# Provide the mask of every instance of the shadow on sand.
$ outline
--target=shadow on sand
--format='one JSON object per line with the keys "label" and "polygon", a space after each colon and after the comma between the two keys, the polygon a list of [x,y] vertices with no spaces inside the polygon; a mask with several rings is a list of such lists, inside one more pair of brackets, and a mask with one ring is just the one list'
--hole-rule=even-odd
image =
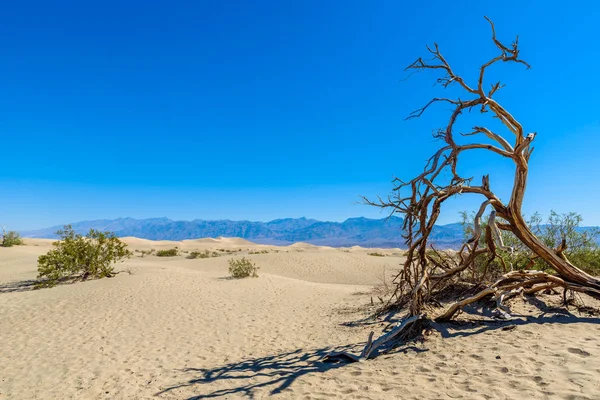
{"label": "shadow on sand", "polygon": [[[318,361],[331,352],[332,348],[323,348],[306,352],[302,349],[269,356],[251,359],[237,363],[232,363],[219,367],[209,369],[197,368],[187,368],[180,371],[187,373],[199,373],[198,377],[183,383],[169,387],[156,394],[157,396],[177,389],[227,380],[231,382],[243,380],[240,384],[235,384],[230,388],[216,390],[205,394],[189,397],[188,400],[223,397],[235,394],[253,398],[255,390],[267,387],[274,386],[268,394],[273,395],[279,393],[290,387],[295,380],[309,373],[320,373],[343,366],[343,364],[335,364],[323,363]],[[356,346],[346,346],[341,350],[351,350]]]}
{"label": "shadow on sand", "polygon": [[[332,349],[328,347],[310,351],[300,349],[290,352],[247,360],[209,369],[199,368],[187,368],[179,371],[200,375],[183,383],[166,388],[155,395],[159,396],[178,389],[198,386],[195,391],[205,393],[186,398],[190,400],[224,397],[238,395],[254,398],[256,390],[273,387],[267,394],[272,395],[280,393],[288,388],[299,378],[307,374],[320,373],[346,366],[346,363],[325,363],[320,360],[333,350],[357,353],[365,344],[364,342]],[[470,319],[445,323],[432,323],[430,328],[439,331],[443,338],[466,337],[496,330],[511,330],[517,327],[532,324],[564,324],[581,323],[600,324],[598,317],[589,312],[590,318],[573,315],[566,308],[549,306],[540,299],[530,298],[540,310],[541,314],[534,316],[517,316],[510,320],[478,319]],[[230,388],[213,390],[208,392],[202,390],[201,385],[213,383],[218,381],[229,382]],[[425,349],[407,345],[385,350],[387,354],[410,351],[423,352]],[[480,310],[465,310],[465,312],[483,316]]]}
{"label": "shadow on sand", "polygon": [[[310,351],[300,349],[275,355],[251,359],[236,363],[232,363],[219,367],[209,369],[199,368],[186,368],[179,371],[186,373],[198,373],[199,376],[186,382],[166,388],[155,395],[158,396],[178,389],[211,383],[219,381],[240,382],[229,388],[215,390],[208,393],[188,397],[187,400],[196,400],[210,398],[226,397],[232,395],[244,396],[249,398],[253,398],[257,389],[274,387],[268,392],[269,396],[281,393],[292,385],[299,378],[310,373],[321,373],[345,366],[347,363],[328,363],[320,361],[333,351],[344,351],[359,352],[366,343],[362,342],[355,345],[342,346],[335,349],[328,347]],[[393,351],[409,351],[422,352],[427,350],[417,348],[413,346],[401,346]],[[196,389],[201,392],[201,386]]]}
{"label": "shadow on sand", "polygon": [[35,285],[40,282],[36,280],[23,280],[25,281],[9,282],[11,283],[0,284],[0,294],[6,293],[17,292],[22,292],[35,290]]}
{"label": "shadow on sand", "polygon": [[[577,323],[600,324],[600,318],[598,318],[598,310],[593,308],[584,306],[574,307],[581,313],[588,313],[587,317],[572,314],[566,307],[549,305],[539,298],[535,297],[527,297],[526,301],[537,308],[541,313],[536,316],[530,315],[512,314],[513,318],[505,320],[489,318],[485,320],[475,319],[471,320],[455,321],[444,323],[432,323],[431,327],[440,332],[443,338],[462,337],[466,337],[496,330],[510,330],[520,326],[535,324],[570,324]],[[464,311],[469,314],[486,317],[490,317],[489,309],[477,309],[467,307]]]}

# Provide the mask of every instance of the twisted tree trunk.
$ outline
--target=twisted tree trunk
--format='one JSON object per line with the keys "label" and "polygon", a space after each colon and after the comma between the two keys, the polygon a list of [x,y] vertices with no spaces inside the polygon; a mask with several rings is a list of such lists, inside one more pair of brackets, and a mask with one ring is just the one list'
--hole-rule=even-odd
{"label": "twisted tree trunk", "polygon": [[[510,317],[505,301],[519,294],[532,295],[546,289],[562,288],[585,293],[600,299],[600,279],[593,277],[571,263],[563,253],[567,244],[565,238],[557,249],[549,248],[531,230],[522,215],[522,206],[527,184],[529,160],[534,149],[531,145],[537,133],[524,134],[523,125],[492,97],[504,86],[499,82],[493,83],[487,92],[483,88],[486,69],[499,62],[529,65],[519,58],[518,38],[509,47],[497,39],[494,24],[486,17],[491,26],[492,40],[500,54],[480,66],[477,86],[471,86],[461,77],[455,74],[450,65],[442,55],[437,44],[428,50],[433,56],[433,60],[416,59],[406,70],[434,70],[444,72],[436,82],[445,88],[457,83],[471,99],[437,97],[409,115],[408,119],[419,117],[433,104],[444,103],[454,107],[447,124],[434,133],[434,137],[444,143],[428,161],[423,172],[408,182],[395,178],[394,196],[373,202],[365,198],[366,203],[387,209],[404,216],[403,231],[408,249],[403,267],[394,279],[395,289],[386,307],[407,308],[408,316],[394,329],[373,342],[373,332],[360,356],[343,353],[332,354],[332,360],[362,361],[368,359],[376,346],[401,337],[406,338],[408,328],[414,335],[416,323],[424,320],[424,306],[439,304],[432,294],[451,282],[466,282],[465,276],[469,276],[474,287],[483,289],[467,298],[458,298],[435,317],[435,321],[446,321],[454,317],[467,305],[491,296],[495,299],[498,313],[502,318]],[[429,245],[429,238],[445,201],[456,195],[480,195],[482,203],[475,217],[473,235],[463,245],[457,255],[442,254]],[[509,202],[505,205],[492,191],[489,175],[484,175],[480,186],[472,186],[472,178],[462,178],[458,172],[459,155],[468,151],[487,151],[488,155],[501,156],[511,160],[515,166],[515,177]],[[460,115],[477,107],[484,113],[491,111],[514,137],[513,144],[502,135],[485,127],[475,126],[471,133],[459,133],[463,137],[483,135],[493,143],[457,143],[454,126]],[[556,274],[535,270],[508,271],[502,254],[512,253],[514,249],[504,245],[500,230],[511,232],[532,254],[529,265],[536,259],[542,259]],[[493,283],[486,278],[489,264],[499,258],[506,273]],[[488,207],[492,209],[482,242],[481,218]],[[476,261],[486,254],[488,257],[482,273],[477,274]],[[452,177],[444,180],[444,172]],[[400,194],[408,189],[408,196]]]}
{"label": "twisted tree trunk", "polygon": [[[522,289],[534,294],[540,288],[551,284],[584,292],[596,297],[600,292],[600,279],[593,277],[571,263],[564,255],[564,245],[557,249],[549,248],[534,234],[523,218],[522,205],[526,190],[529,160],[534,149],[532,145],[537,133],[525,134],[523,127],[493,96],[504,86],[499,82],[493,83],[488,91],[484,90],[484,80],[487,69],[497,63],[515,63],[530,66],[519,58],[518,38],[509,46],[497,39],[494,24],[486,17],[491,26],[492,40],[500,54],[480,66],[477,86],[470,86],[463,78],[456,74],[441,53],[437,44],[428,50],[433,56],[433,60],[417,59],[407,70],[435,70],[444,73],[436,82],[445,88],[457,83],[466,93],[466,97],[454,98],[437,97],[409,115],[408,119],[419,117],[431,106],[438,103],[450,104],[454,108],[446,125],[434,133],[434,138],[440,139],[443,144],[427,163],[423,173],[407,182],[396,179],[395,195],[375,202],[365,199],[368,204],[375,205],[404,215],[404,236],[408,248],[404,267],[395,278],[396,288],[388,305],[408,306],[409,315],[419,315],[431,298],[432,291],[453,279],[460,279],[467,272],[486,287],[470,300],[460,299],[449,308],[456,311],[442,313],[443,319],[453,315],[464,305],[490,295],[505,299],[508,291]],[[474,234],[462,247],[456,257],[429,254],[430,247],[429,238],[445,201],[455,195],[481,195],[482,203],[475,219]],[[458,174],[459,155],[468,151],[478,151],[509,159],[515,164],[515,175],[510,200],[506,205],[492,192],[490,176],[483,176],[481,186],[472,185],[472,178],[463,178]],[[498,258],[506,270],[506,264],[500,252],[513,251],[504,245],[499,229],[511,232],[537,258],[546,262],[556,273],[531,280],[529,275],[512,275],[508,287],[504,280],[491,284],[485,281],[489,263]],[[478,107],[482,113],[491,112],[515,139],[510,141],[501,134],[481,126],[474,126],[471,133],[456,133],[454,129],[456,121],[465,112]],[[493,143],[457,143],[457,137],[482,136]],[[492,209],[483,244],[480,220],[488,206]],[[477,276],[475,266],[476,260],[487,254],[489,258],[483,272]],[[451,177],[448,181],[442,172],[447,172]],[[402,196],[403,190],[408,190],[409,194]]]}

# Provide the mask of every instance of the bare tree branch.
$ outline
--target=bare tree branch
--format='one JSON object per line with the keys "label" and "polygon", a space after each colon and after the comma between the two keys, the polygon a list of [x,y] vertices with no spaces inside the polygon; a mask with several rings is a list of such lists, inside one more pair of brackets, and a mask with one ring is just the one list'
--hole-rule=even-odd
{"label": "bare tree branch", "polygon": [[[520,58],[518,38],[509,46],[498,40],[493,22],[487,17],[492,33],[492,41],[499,53],[480,66],[476,88],[471,86],[460,76],[455,73],[437,45],[426,48],[433,56],[432,60],[417,59],[406,70],[442,72],[435,82],[446,88],[457,82],[465,92],[463,98],[436,97],[409,115],[407,119],[419,118],[433,105],[439,103],[451,104],[452,109],[446,125],[434,132],[434,137],[443,141],[443,145],[429,158],[421,174],[408,181],[394,179],[394,195],[374,202],[364,199],[367,203],[404,215],[403,234],[407,248],[405,264],[393,281],[396,285],[393,297],[396,305],[408,305],[411,315],[420,315],[424,306],[433,299],[433,290],[439,290],[448,281],[464,279],[469,275],[472,282],[485,287],[479,293],[467,299],[459,300],[437,319],[450,319],[465,305],[490,295],[494,295],[501,311],[507,298],[519,293],[534,293],[541,288],[559,286],[600,296],[600,281],[570,263],[564,256],[564,250],[550,248],[540,241],[527,225],[521,212],[526,186],[535,133],[525,135],[523,125],[492,96],[504,86],[499,81],[488,86],[490,90],[484,91],[486,71],[497,62],[520,64],[530,68],[529,64]],[[455,255],[447,255],[432,250],[431,235],[445,202],[449,199],[462,194],[481,195],[481,207],[475,217],[473,234]],[[459,173],[459,159],[462,152],[480,150],[483,157],[494,154],[512,160],[514,166],[514,184],[507,204],[494,195],[489,175],[483,175],[481,186],[472,185],[472,177],[462,177]],[[512,254],[516,249],[505,245],[500,230],[512,233],[532,254],[546,262],[557,275],[508,272],[501,280],[492,284],[485,281],[489,267],[494,260],[499,260],[506,272],[508,268],[503,257]],[[480,133],[495,143],[457,143],[454,133],[455,124],[464,112],[476,107],[482,113],[491,112],[515,138],[513,144],[500,133],[483,126],[474,126],[472,132],[458,136],[476,138]],[[480,221],[489,206],[491,212],[484,232]],[[476,262],[485,256],[482,270],[477,270]]]}

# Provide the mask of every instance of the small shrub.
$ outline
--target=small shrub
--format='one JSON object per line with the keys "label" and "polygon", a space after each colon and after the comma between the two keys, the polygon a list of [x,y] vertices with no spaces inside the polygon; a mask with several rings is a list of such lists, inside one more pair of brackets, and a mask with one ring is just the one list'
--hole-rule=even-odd
{"label": "small shrub", "polygon": [[126,249],[127,244],[121,242],[112,232],[101,232],[93,229],[85,236],[76,233],[69,224],[62,229],[56,232],[62,239],[53,243],[54,248],[38,258],[38,279],[43,280],[36,286],[51,287],[62,281],[70,279],[81,280],[111,277],[115,275],[113,264],[130,257],[133,253]]}
{"label": "small shrub", "polygon": [[243,257],[240,259],[229,259],[229,272],[232,277],[235,278],[258,277],[257,271],[259,268],[250,260]]}
{"label": "small shrub", "polygon": [[[393,279],[394,274],[387,271],[387,263],[383,268],[382,273],[379,279],[379,284],[373,287],[373,292],[378,299],[382,304],[385,303],[385,299],[390,298],[393,294],[395,287],[393,284]],[[371,297],[371,303],[374,303]]]}
{"label": "small shrub", "polygon": [[[597,242],[600,238],[600,230],[596,228],[581,228],[582,216],[574,212],[559,214],[551,210],[546,222],[538,212],[528,218],[527,223],[535,235],[548,247],[556,249],[564,238],[567,244],[567,249],[564,253],[570,262],[589,274],[600,275],[600,246]],[[514,252],[499,251],[506,265],[513,269],[536,269],[544,271],[552,271],[551,267],[544,261],[533,254],[513,233],[502,230],[501,234],[505,245],[514,248]],[[505,272],[505,267],[501,262],[500,257],[496,257],[493,262],[489,263],[487,255],[482,255],[475,258],[474,263],[475,269],[480,272],[485,271],[488,264],[494,280]],[[475,213],[470,214],[461,211],[463,229],[465,238],[471,237],[473,233],[473,225]],[[482,231],[485,232],[486,221],[490,217],[482,217]],[[482,234],[481,240],[485,245],[485,238]]]}
{"label": "small shrub", "polygon": [[384,257],[385,257],[385,255],[381,253],[377,252],[371,252],[373,253],[368,253],[369,256]]}
{"label": "small shrub", "polygon": [[197,251],[193,251],[188,255],[186,257],[187,259],[191,259],[202,258],[203,253]]}
{"label": "small shrub", "polygon": [[136,252],[141,253],[141,256],[139,257],[143,258],[147,255],[150,255],[154,253],[156,251],[153,249],[149,249],[151,250],[136,250]]}
{"label": "small shrub", "polygon": [[242,251],[241,247],[240,249],[216,249],[221,252],[228,253],[228,254]]}
{"label": "small shrub", "polygon": [[163,250],[159,250],[156,252],[156,256],[161,257],[171,257],[176,256],[178,255],[178,251],[177,247],[172,249]]}
{"label": "small shrub", "polygon": [[1,240],[0,245],[0,246],[5,247],[11,247],[17,245],[24,245],[23,241],[20,237],[19,233],[12,231],[7,232],[3,230],[2,242]]}
{"label": "small shrub", "polygon": [[251,255],[256,254],[267,254],[270,252],[267,250],[257,250],[255,251],[249,251],[248,255],[249,254]]}
{"label": "small shrub", "polygon": [[210,252],[209,250],[205,250],[204,252],[193,251],[185,258],[189,259],[204,258],[217,257],[220,255],[216,252]]}

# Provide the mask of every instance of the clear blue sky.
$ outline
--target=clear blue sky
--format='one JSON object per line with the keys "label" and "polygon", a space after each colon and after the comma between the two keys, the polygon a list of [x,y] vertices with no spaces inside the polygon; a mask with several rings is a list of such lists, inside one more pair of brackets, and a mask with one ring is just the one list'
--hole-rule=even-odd
{"label": "clear blue sky", "polygon": [[[536,2],[264,1],[157,1],[47,2],[16,1],[3,4],[0,28],[0,150],[0,224],[15,229],[31,229],[86,219],[165,216],[176,219],[238,219],[261,220],[302,216],[337,221],[353,216],[382,217],[379,211],[356,203],[361,195],[388,194],[392,175],[410,179],[439,144],[431,140],[430,131],[444,124],[447,111],[442,105],[419,120],[404,122],[403,117],[443,89],[431,86],[435,75],[423,73],[404,81],[404,67],[425,53],[425,45],[436,41],[457,72],[472,80],[477,67],[495,52],[483,14],[494,19],[500,38],[509,42],[519,33],[522,57],[532,64],[531,71],[515,65],[499,65],[489,78],[502,77],[507,86],[497,97],[529,130],[538,132],[525,205],[526,212],[577,211],[583,215],[585,224],[600,224],[597,202],[599,177],[600,113],[599,93],[600,5],[595,2]],[[467,157],[462,170],[464,176],[491,172],[492,186],[506,199],[512,180],[512,168],[502,160]],[[475,207],[474,200],[464,197],[449,204],[440,222],[456,222],[459,210]]]}

